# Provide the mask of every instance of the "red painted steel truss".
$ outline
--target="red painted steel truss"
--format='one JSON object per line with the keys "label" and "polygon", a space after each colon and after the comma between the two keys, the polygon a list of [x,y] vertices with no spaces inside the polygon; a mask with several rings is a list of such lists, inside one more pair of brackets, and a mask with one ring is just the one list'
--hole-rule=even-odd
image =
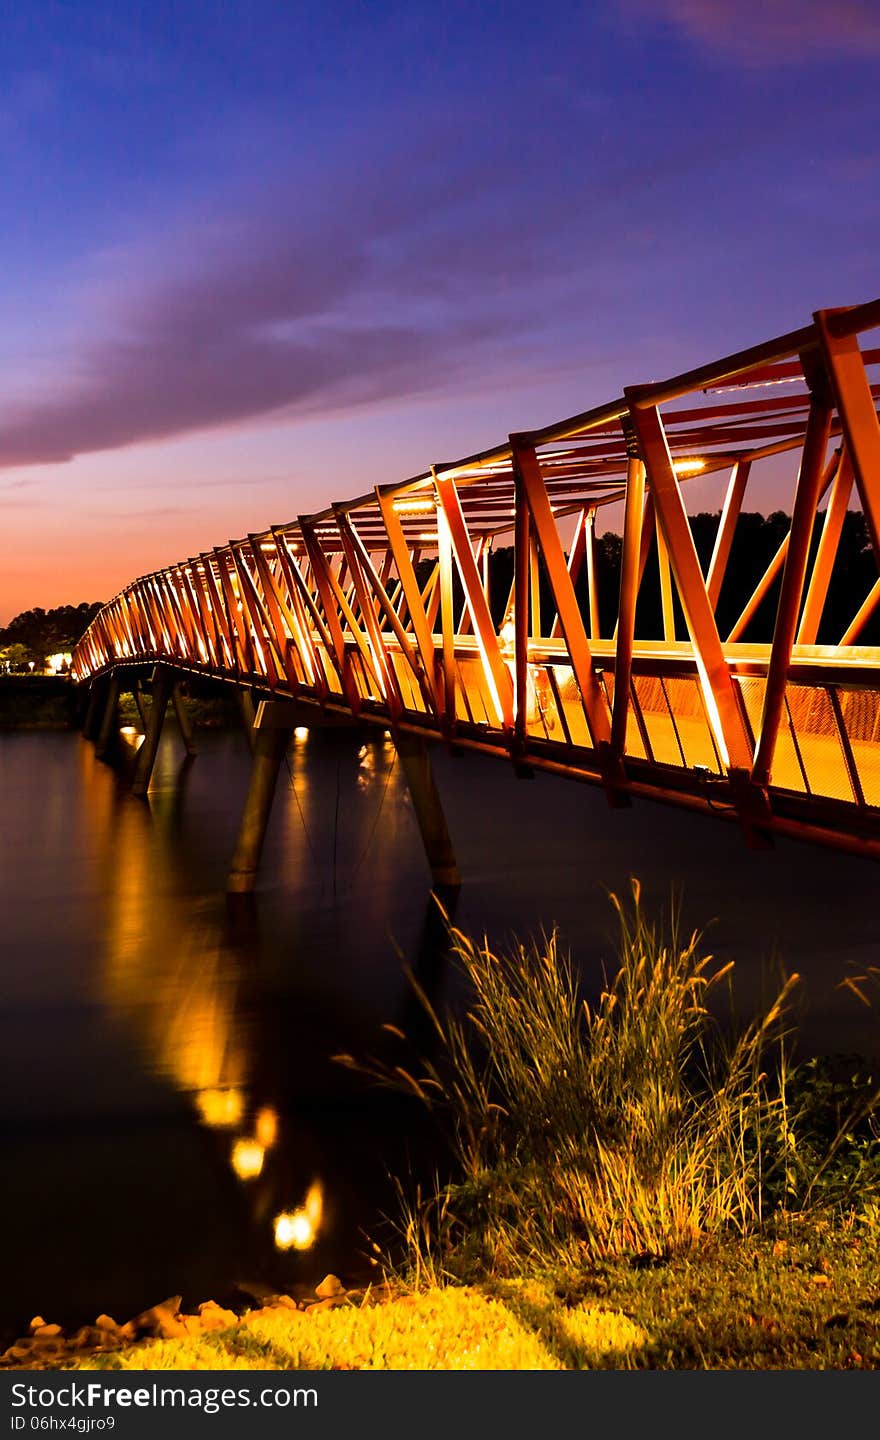
{"label": "red painted steel truss", "polygon": [[[870,331],[880,328],[880,300],[864,306],[818,312],[807,327],[667,381],[628,389],[612,403],[465,458],[176,564],[133,582],[100,612],[75,651],[73,673],[80,682],[120,667],[157,662],[305,701],[315,706],[513,758],[520,772],[538,766],[602,784],[615,804],[634,794],[665,799],[736,819],[756,842],[776,830],[880,856],[880,649],[858,643],[880,599],[879,577],[835,644],[816,644],[848,507],[860,507],[880,573],[880,349],[870,349]],[[779,456],[789,458],[793,487],[790,529],[729,633],[719,632],[718,601],[744,502]],[[596,520],[616,504],[623,538],[618,609],[613,627],[601,632],[596,576]],[[726,490],[710,562],[700,563],[687,505],[689,476],[725,471]],[[655,555],[662,603],[663,639],[641,640],[635,615],[649,555]],[[504,604],[489,594],[490,550],[513,545],[514,577]],[[771,640],[749,641],[754,616],[770,596],[775,609]]]}

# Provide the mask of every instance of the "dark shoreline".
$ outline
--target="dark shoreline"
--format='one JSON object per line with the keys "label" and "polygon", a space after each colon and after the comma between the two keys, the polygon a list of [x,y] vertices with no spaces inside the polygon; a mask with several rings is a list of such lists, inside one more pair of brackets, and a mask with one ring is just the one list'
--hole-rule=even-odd
{"label": "dark shoreline", "polygon": [[[66,676],[30,675],[0,675],[0,734],[18,731],[47,731],[74,730],[80,727],[82,694],[79,686]],[[187,711],[194,728],[221,728],[241,724],[240,717],[226,687],[207,681],[194,686],[188,682]],[[122,723],[140,725],[140,719],[132,694],[124,691],[120,699],[120,719]]]}
{"label": "dark shoreline", "polygon": [[0,731],[53,729],[53,730],[76,728],[79,695],[76,685],[66,676],[26,675],[0,675]]}

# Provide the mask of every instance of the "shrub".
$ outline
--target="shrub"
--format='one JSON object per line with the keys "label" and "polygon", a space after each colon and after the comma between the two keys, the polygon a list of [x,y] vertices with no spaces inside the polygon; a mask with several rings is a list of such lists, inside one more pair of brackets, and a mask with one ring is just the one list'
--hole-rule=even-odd
{"label": "shrub", "polygon": [[[731,981],[733,965],[717,966],[701,950],[697,932],[682,940],[675,910],[667,926],[648,921],[636,883],[629,905],[612,896],[621,925],[618,965],[594,1005],[582,1000],[571,960],[560,952],[556,935],[500,955],[451,927],[452,951],[467,976],[471,997],[463,1015],[439,1015],[420,992],[436,1033],[437,1055],[414,1066],[358,1065],[376,1078],[413,1093],[446,1118],[455,1172],[426,1202],[420,1194],[406,1207],[402,1228],[411,1265],[423,1276],[471,1274],[475,1268],[509,1274],[542,1264],[624,1255],[667,1256],[723,1231],[748,1232],[780,1208],[796,1208],[832,1193],[816,1179],[835,1154],[847,1153],[851,1179],[866,1180],[865,1166],[852,1166],[852,1148],[842,1144],[850,1114],[828,1135],[805,1133],[815,1118],[816,1087],[792,1082],[788,1004],[798,976],[786,978],[772,1004],[749,1024],[730,1033],[709,1011],[710,994]],[[872,1091],[865,1114],[877,1108]]]}

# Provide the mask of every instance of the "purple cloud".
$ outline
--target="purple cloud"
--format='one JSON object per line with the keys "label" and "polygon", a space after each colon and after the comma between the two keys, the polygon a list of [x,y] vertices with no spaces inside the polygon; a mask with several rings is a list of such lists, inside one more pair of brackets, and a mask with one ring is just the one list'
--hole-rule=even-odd
{"label": "purple cloud", "polygon": [[207,220],[184,235],[165,235],[161,253],[109,252],[89,287],[91,330],[55,382],[0,408],[0,467],[63,462],[76,456],[267,416],[327,412],[417,392],[462,372],[514,317],[504,311],[510,288],[537,268],[534,236],[512,231],[507,220],[466,214],[479,188],[459,175],[460,192],[429,205],[406,188],[406,161],[400,153],[390,163],[379,199],[371,186],[353,184],[331,209],[319,194],[300,207],[286,200],[270,209],[263,198],[259,212],[237,199],[247,221]]}
{"label": "purple cloud", "polygon": [[706,49],[755,67],[784,66],[827,56],[880,53],[880,10],[875,0],[787,0],[745,0],[644,0],[617,0],[624,12],[636,19],[643,16],[658,18],[679,30]]}

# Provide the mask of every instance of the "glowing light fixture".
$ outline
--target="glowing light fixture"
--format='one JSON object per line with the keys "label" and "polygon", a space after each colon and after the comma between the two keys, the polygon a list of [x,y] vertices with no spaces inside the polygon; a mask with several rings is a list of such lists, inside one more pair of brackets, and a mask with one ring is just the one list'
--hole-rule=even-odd
{"label": "glowing light fixture", "polygon": [[673,462],[673,466],[674,470],[677,475],[689,475],[699,473],[706,469],[706,461],[699,458],[686,458],[688,459],[677,460]]}
{"label": "glowing light fixture", "polygon": [[277,1113],[272,1107],[264,1106],[257,1113],[255,1120],[255,1133],[256,1139],[264,1149],[270,1149],[275,1145],[278,1136],[279,1122]]}
{"label": "glowing light fixture", "polygon": [[198,1092],[196,1096],[196,1104],[202,1119],[208,1125],[218,1128],[230,1128],[240,1124],[244,1109],[243,1097],[239,1089],[208,1089]]}
{"label": "glowing light fixture", "polygon": [[308,1249],[312,1242],[312,1229],[304,1211],[284,1212],[276,1216],[274,1231],[276,1247],[282,1250],[293,1249]]}
{"label": "glowing light fixture", "polygon": [[301,1250],[309,1249],[316,1240],[323,1214],[323,1191],[320,1182],[316,1182],[309,1188],[304,1206],[294,1211],[280,1213],[274,1220],[274,1237],[276,1247],[282,1250],[296,1249]]}
{"label": "glowing light fixture", "polygon": [[258,1177],[262,1170],[265,1152],[263,1147],[258,1140],[243,1137],[236,1140],[233,1145],[231,1155],[231,1163],[236,1174],[240,1179],[245,1180]]}
{"label": "glowing light fixture", "polygon": [[401,499],[393,502],[393,509],[396,513],[417,515],[434,513],[435,503],[433,497],[427,496],[420,499]]}
{"label": "glowing light fixture", "polygon": [[294,730],[294,736],[296,740],[303,741],[307,739],[309,734],[309,729],[305,726],[297,726]]}
{"label": "glowing light fixture", "polygon": [[761,388],[768,388],[773,386],[803,382],[803,374],[796,374],[792,375],[755,381],[746,381],[739,383],[732,382],[726,385],[708,387],[704,389],[703,394],[721,394],[750,389]]}

